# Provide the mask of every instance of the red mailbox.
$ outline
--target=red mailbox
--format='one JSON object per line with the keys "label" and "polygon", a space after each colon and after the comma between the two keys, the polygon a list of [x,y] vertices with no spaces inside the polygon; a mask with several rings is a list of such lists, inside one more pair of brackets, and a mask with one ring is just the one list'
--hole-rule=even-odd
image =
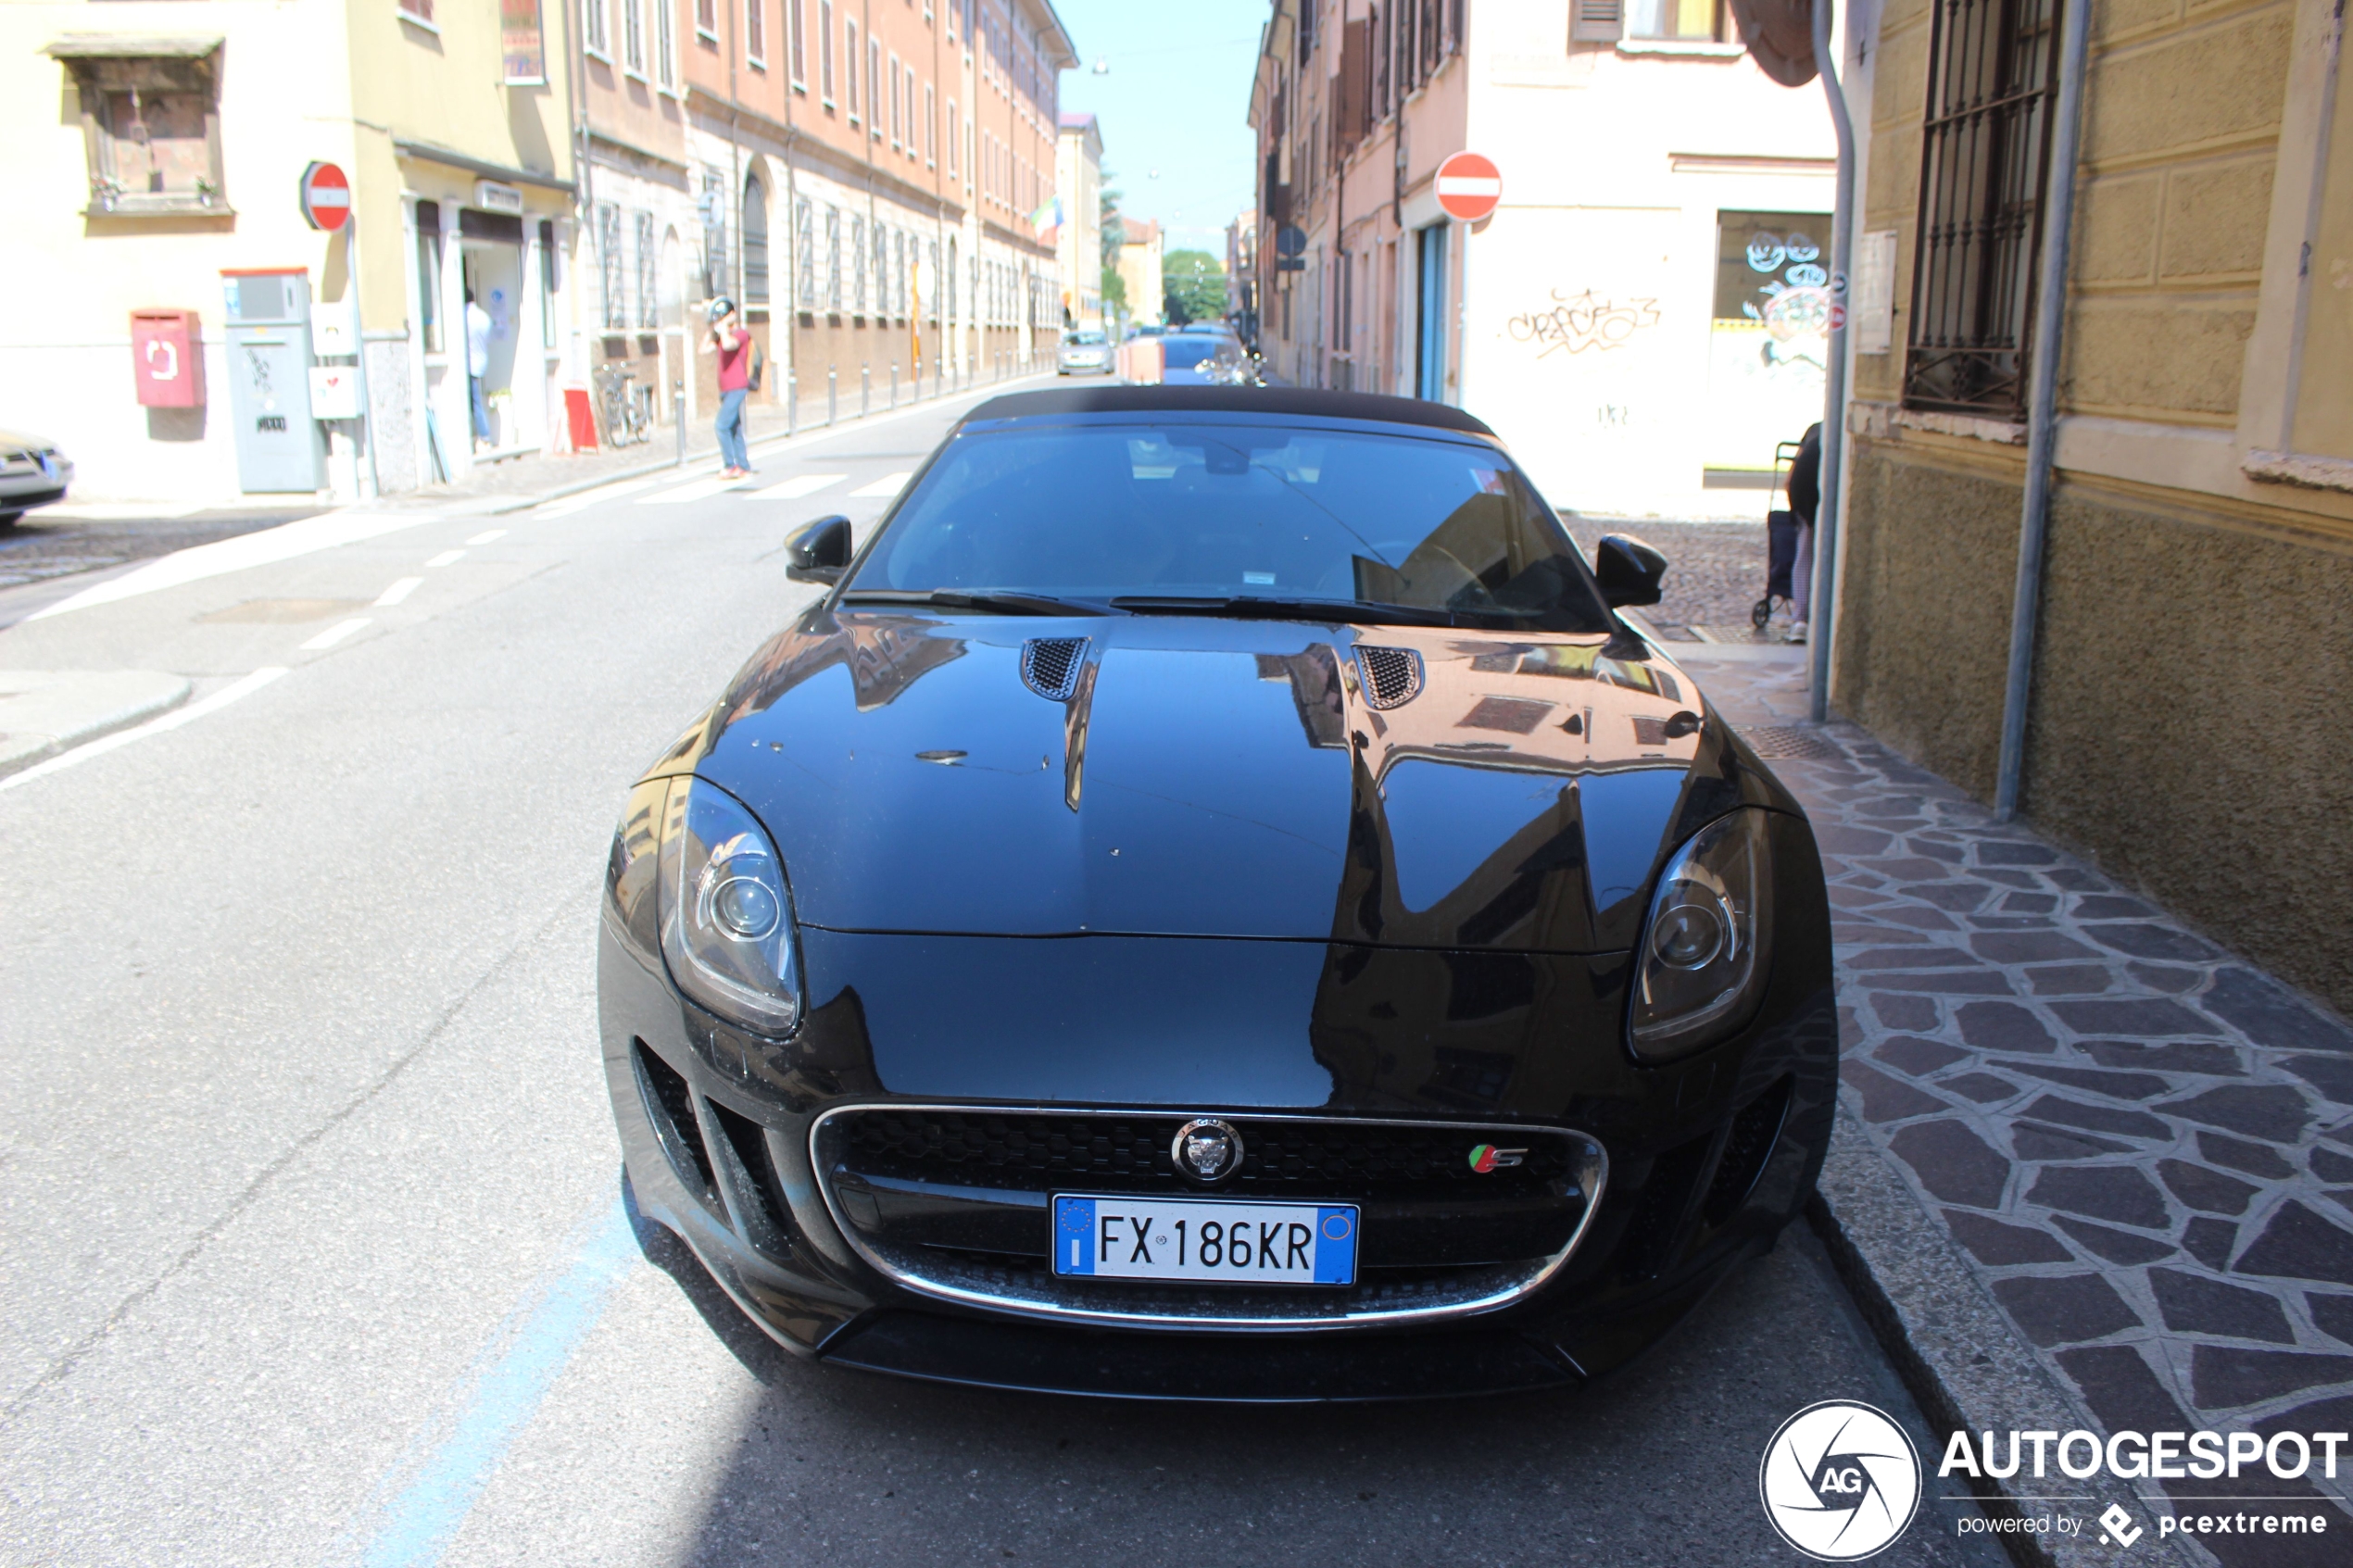
{"label": "red mailbox", "polygon": [[154,408],[193,408],[204,406],[205,395],[199,313],[192,309],[144,309],[132,312],[132,341],[138,404]]}

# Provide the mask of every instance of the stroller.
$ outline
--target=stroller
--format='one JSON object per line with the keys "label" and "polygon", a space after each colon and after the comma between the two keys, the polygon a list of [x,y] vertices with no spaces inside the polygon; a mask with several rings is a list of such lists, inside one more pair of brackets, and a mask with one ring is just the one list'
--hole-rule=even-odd
{"label": "stroller", "polygon": [[1772,484],[1768,495],[1768,576],[1766,595],[1752,608],[1752,627],[1760,633],[1767,629],[1777,608],[1794,613],[1793,575],[1804,524],[1797,513],[1787,506],[1776,509],[1771,503],[1776,493],[1787,503],[1790,474],[1803,445],[1802,441],[1784,441],[1776,445]]}

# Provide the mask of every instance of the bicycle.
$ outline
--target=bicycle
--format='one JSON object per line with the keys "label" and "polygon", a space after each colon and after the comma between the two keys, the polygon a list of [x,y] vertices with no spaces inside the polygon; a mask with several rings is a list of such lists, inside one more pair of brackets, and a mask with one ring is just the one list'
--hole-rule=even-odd
{"label": "bicycle", "polygon": [[652,421],[650,406],[651,389],[638,386],[634,368],[624,365],[607,365],[597,368],[598,407],[602,437],[607,445],[614,447],[643,444],[651,438]]}

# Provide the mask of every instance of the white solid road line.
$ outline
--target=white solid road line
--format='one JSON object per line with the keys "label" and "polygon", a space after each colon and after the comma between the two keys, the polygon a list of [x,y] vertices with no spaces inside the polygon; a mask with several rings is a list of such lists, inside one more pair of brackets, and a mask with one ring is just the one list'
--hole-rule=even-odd
{"label": "white solid road line", "polygon": [[770,500],[788,500],[799,499],[844,481],[847,474],[807,474],[752,492],[749,498]]}
{"label": "white solid road line", "polygon": [[392,583],[373,604],[374,608],[388,608],[401,604],[424,580],[420,577],[404,577]]}
{"label": "white solid road line", "polygon": [[10,789],[150,735],[172,730],[235,702],[288,672],[288,667],[264,667],[207,697],[141,725],[107,735],[1,780],[0,791]]}
{"label": "white solid road line", "polygon": [[470,537],[465,543],[469,546],[480,546],[491,543],[507,535],[508,530],[501,528],[487,531]]}
{"label": "white solid road line", "polygon": [[912,476],[912,470],[890,474],[849,493],[851,498],[886,498],[895,496]]}
{"label": "white solid road line", "polygon": [[302,651],[318,651],[331,648],[372,622],[370,618],[353,618],[340,622],[299,645]]}
{"label": "white solid road line", "polygon": [[715,476],[696,481],[651,495],[637,496],[637,504],[678,504],[695,501],[726,491],[737,488],[747,482],[740,480]]}
{"label": "white solid road line", "polygon": [[428,569],[443,567],[453,563],[461,558],[466,552],[461,548],[453,548],[440,553],[427,560],[424,564]]}

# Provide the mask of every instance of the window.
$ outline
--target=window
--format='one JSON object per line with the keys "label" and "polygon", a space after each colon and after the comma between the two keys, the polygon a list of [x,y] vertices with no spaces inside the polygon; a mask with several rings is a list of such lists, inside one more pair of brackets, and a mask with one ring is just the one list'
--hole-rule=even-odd
{"label": "window", "polygon": [[848,81],[847,107],[849,120],[854,124],[859,122],[861,112],[858,30],[855,20],[846,20],[844,31]]}
{"label": "window", "polygon": [[927,83],[924,88],[923,130],[924,156],[926,167],[935,167],[937,160],[937,111],[934,87]]}
{"label": "window", "polygon": [[621,0],[623,16],[623,61],[624,72],[641,78],[646,74],[647,56],[644,19],[645,0]]}
{"label": "window", "polygon": [[717,0],[695,0],[696,31],[698,38],[717,42]]}
{"label": "window", "polygon": [[727,177],[716,169],[705,169],[699,206],[704,228],[704,284],[707,298],[730,293],[726,218]]}
{"label": "window", "polygon": [[875,313],[877,317],[887,317],[891,312],[892,298],[888,256],[888,235],[884,226],[877,221],[872,232],[873,265],[876,282]]}
{"label": "window", "polygon": [[906,155],[911,160],[918,157],[915,119],[917,98],[917,77],[914,69],[911,65],[904,71],[904,144]]}
{"label": "window", "polygon": [[1909,407],[2017,418],[2022,410],[2029,361],[2033,275],[2047,179],[2050,100],[2057,72],[2057,24],[2052,0],[1942,0],[1935,11],[1923,130],[1923,168],[1905,403]]}
{"label": "window", "polygon": [[610,46],[606,0],[582,0],[583,35],[585,52],[597,58],[610,60]]}
{"label": "window", "polygon": [[744,304],[748,307],[767,305],[770,299],[770,276],[768,230],[768,196],[763,183],[756,174],[746,178],[741,219]]}
{"label": "window", "polygon": [[98,40],[66,40],[47,50],[72,76],[85,140],[91,213],[120,215],[227,212],[219,125],[220,43],[209,39],[179,44],[171,40],[143,40],[144,54],[123,56],[120,44]]}
{"label": "window", "polygon": [[612,203],[601,203],[596,210],[601,295],[602,325],[608,332],[624,331],[628,324],[626,291],[627,276],[620,209]]}
{"label": "window", "polygon": [[546,83],[546,54],[539,0],[502,0],[499,6],[503,85],[542,85]]}
{"label": "window", "polygon": [[665,91],[675,93],[679,83],[673,6],[665,0],[653,0],[656,19],[655,30],[657,77],[658,83]]}
{"label": "window", "polygon": [[825,223],[827,262],[826,270],[826,304],[829,311],[838,314],[842,307],[842,225],[840,209],[828,204]]}
{"label": "window", "polygon": [[434,0],[398,0],[397,9],[403,19],[413,21],[429,28],[434,28]]}
{"label": "window", "polygon": [[[902,107],[900,87],[900,62],[896,54],[889,56],[887,82],[888,99],[888,137],[891,146],[895,149],[900,145]],[[878,98],[877,114],[881,112],[881,102]]]}
{"label": "window", "polygon": [[642,330],[653,330],[657,325],[659,265],[654,217],[648,210],[634,213],[635,245],[636,267],[635,325]]}
{"label": "window", "polygon": [[543,300],[540,315],[543,327],[543,348],[551,349],[558,347],[558,314],[556,304],[560,284],[554,222],[544,220],[537,224],[537,233]]}
{"label": "window", "polygon": [[883,50],[879,41],[870,36],[868,40],[867,88],[868,118],[872,136],[876,140],[882,139],[884,132],[881,122],[883,85]]}
{"label": "window", "polygon": [[952,179],[960,177],[958,126],[959,122],[957,104],[953,99],[946,103],[948,171]]}
{"label": "window", "polygon": [[869,280],[868,254],[865,244],[865,219],[853,214],[850,220],[849,251],[852,261],[852,280],[850,295],[850,308],[853,314],[862,316],[867,312]]}
{"label": "window", "polygon": [[1726,8],[1722,0],[1629,0],[1626,12],[1628,36],[1639,39],[1715,42],[1726,39]]}
{"label": "window", "polygon": [[786,21],[788,31],[787,44],[790,80],[794,86],[805,89],[807,80],[804,32],[803,0],[786,0]]}
{"label": "window", "polygon": [[442,284],[439,204],[430,201],[418,201],[415,207],[417,307],[423,350],[430,355],[443,352],[441,320],[441,294]]}
{"label": "window", "polygon": [[794,253],[797,279],[797,296],[799,308],[813,311],[817,299],[813,227],[813,205],[810,198],[802,197],[797,201],[794,226]]}
{"label": "window", "polygon": [[745,0],[745,50],[748,62],[757,68],[764,69],[765,52],[765,0]]}

